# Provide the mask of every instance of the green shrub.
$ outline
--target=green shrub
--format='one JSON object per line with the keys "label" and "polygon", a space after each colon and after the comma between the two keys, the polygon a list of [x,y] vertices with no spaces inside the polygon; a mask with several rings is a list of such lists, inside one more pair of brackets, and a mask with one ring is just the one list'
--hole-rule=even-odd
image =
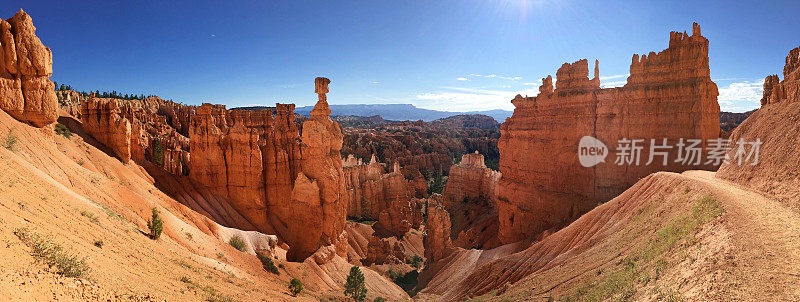
{"label": "green shrub", "polygon": [[386,300],[384,298],[380,297],[376,297],[373,301],[374,302],[385,302]]}
{"label": "green shrub", "polygon": [[280,273],[278,269],[274,264],[271,258],[260,254],[257,254],[258,259],[261,261],[262,265],[265,270],[274,274],[279,275]]}
{"label": "green shrub", "polygon": [[37,260],[45,263],[51,268],[55,267],[58,274],[68,277],[84,277],[90,270],[84,259],[79,259],[77,255],[73,255],[65,250],[62,246],[54,242],[49,238],[40,235],[26,228],[18,228],[12,232],[26,245],[32,248],[32,254]]}
{"label": "green shrub", "polygon": [[56,134],[64,136],[64,137],[69,139],[72,135],[71,131],[64,125],[60,123],[57,123],[55,127],[55,132]]}
{"label": "green shrub", "polygon": [[149,237],[154,240],[159,239],[162,233],[163,229],[163,222],[160,216],[159,212],[156,208],[152,208],[152,215],[151,219],[146,223],[150,231]]}
{"label": "green shrub", "polygon": [[360,269],[356,266],[352,266],[346,281],[344,294],[350,297],[354,300],[359,302],[363,302],[366,298],[367,289],[366,289],[364,280],[365,280],[364,276]]}
{"label": "green shrub", "polygon": [[303,287],[302,283],[299,279],[295,278],[292,278],[289,283],[289,289],[292,295],[296,297],[303,289]]}
{"label": "green shrub", "polygon": [[423,258],[420,256],[415,254],[413,257],[409,258],[406,259],[406,263],[409,264],[416,269],[419,269],[423,261]]}
{"label": "green shrub", "polygon": [[17,149],[18,138],[14,135],[12,130],[9,130],[8,134],[5,139],[3,143],[3,146],[7,149],[12,151],[16,151]]}
{"label": "green shrub", "polygon": [[242,252],[246,252],[246,245],[244,241],[240,236],[236,235],[235,235],[230,238],[228,243],[236,249]]}

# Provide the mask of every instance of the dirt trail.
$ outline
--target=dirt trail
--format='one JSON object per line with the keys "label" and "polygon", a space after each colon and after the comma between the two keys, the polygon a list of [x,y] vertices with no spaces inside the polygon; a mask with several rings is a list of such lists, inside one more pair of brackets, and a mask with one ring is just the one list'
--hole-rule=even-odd
{"label": "dirt trail", "polygon": [[800,300],[800,215],[778,200],[772,199],[734,183],[715,177],[715,173],[706,171],[689,171],[682,174],[694,180],[707,184],[727,212],[726,227],[731,231],[732,241],[734,242],[733,259],[725,259],[733,263],[726,267],[722,282],[727,287],[724,294],[731,299],[758,300],[768,297],[777,300]]}

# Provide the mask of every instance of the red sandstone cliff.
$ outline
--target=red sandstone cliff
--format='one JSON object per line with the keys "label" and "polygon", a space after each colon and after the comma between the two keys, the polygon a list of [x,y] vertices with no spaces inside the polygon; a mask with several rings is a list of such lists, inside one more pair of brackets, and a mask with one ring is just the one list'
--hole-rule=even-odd
{"label": "red sandstone cliff", "polygon": [[[669,150],[668,163],[662,167],[660,155],[654,164],[647,165],[649,150],[642,150],[640,165],[618,165],[614,164],[618,139],[645,139],[648,147],[650,139],[666,138],[673,147],[679,138],[704,140],[717,138],[719,134],[719,106],[716,100],[718,94],[717,87],[709,78],[708,51],[708,40],[701,35],[699,26],[695,24],[692,35],[675,32],[670,33],[669,48],[659,53],[633,56],[628,82],[624,87],[601,89],[598,82],[599,71],[596,64],[593,80],[588,78],[588,61],[582,60],[561,66],[557,73],[556,90],[551,89],[551,81],[545,80],[537,97],[517,96],[512,102],[516,108],[513,115],[502,125],[499,147],[501,153],[500,168],[503,175],[499,185],[498,202],[500,221],[500,240],[504,243],[533,238],[545,230],[562,227],[601,202],[609,200],[623,191],[642,177],[656,171],[682,171],[690,169],[714,169],[716,165],[689,165],[673,162],[677,157],[677,147]],[[592,136],[604,142],[608,147],[606,162],[590,168],[582,167],[578,160],[578,143],[582,136]]]}
{"label": "red sandstone cliff", "polygon": [[21,9],[12,18],[5,20],[0,19],[0,74],[0,108],[16,119],[40,127],[53,123],[58,117],[58,104],[54,89],[54,85],[49,79],[52,74],[52,54],[49,48],[44,46],[35,34],[35,28],[30,16]]}

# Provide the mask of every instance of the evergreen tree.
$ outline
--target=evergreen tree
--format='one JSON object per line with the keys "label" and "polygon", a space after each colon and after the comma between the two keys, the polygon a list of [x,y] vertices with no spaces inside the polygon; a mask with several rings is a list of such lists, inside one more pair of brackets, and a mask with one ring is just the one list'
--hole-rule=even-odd
{"label": "evergreen tree", "polygon": [[361,302],[365,301],[366,297],[367,290],[365,286],[364,276],[360,269],[356,266],[352,266],[345,285],[345,289],[344,294],[349,297],[353,298],[354,301]]}
{"label": "evergreen tree", "polygon": [[151,219],[146,223],[150,231],[149,237],[154,240],[158,239],[160,237],[163,230],[163,222],[160,217],[159,212],[156,208],[152,208],[152,215]]}

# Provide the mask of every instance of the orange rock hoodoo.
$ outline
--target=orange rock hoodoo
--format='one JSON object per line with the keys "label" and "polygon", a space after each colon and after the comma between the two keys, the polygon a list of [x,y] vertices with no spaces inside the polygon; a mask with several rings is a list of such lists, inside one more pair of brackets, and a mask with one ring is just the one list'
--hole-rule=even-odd
{"label": "orange rock hoodoo", "polygon": [[484,156],[476,152],[463,155],[459,164],[451,166],[448,180],[442,194],[445,203],[445,207],[449,209],[451,204],[468,201],[479,202],[483,202],[490,207],[494,207],[496,202],[498,183],[501,177],[501,173],[487,168],[484,162]]}
{"label": "orange rock hoodoo", "polygon": [[330,110],[326,101],[328,79],[317,77],[315,84],[319,99],[309,119],[303,123],[302,138],[294,121],[294,105],[277,104],[276,113],[265,111],[226,110],[222,105],[203,104],[190,120],[191,164],[190,177],[231,202],[233,208],[241,214],[261,232],[279,234],[291,246],[287,256],[291,260],[302,260],[310,256],[321,246],[336,245],[335,252],[343,255],[347,251],[340,246],[346,243],[344,232],[347,202],[344,197],[344,176],[339,152],[342,144],[342,133],[338,124],[329,119]]}
{"label": "orange rock hoodoo", "polygon": [[[614,163],[618,139],[646,139],[640,146],[649,146],[650,139],[667,138],[669,144],[675,146],[679,139],[704,139],[702,154],[706,155],[706,140],[719,137],[719,106],[716,100],[719,91],[709,76],[708,40],[701,35],[699,26],[695,23],[692,35],[672,31],[668,48],[662,52],[633,57],[627,84],[623,87],[603,89],[599,88],[599,72],[596,62],[593,80],[588,78],[588,62],[584,60],[562,66],[557,73],[556,90],[552,89],[550,77],[545,79],[537,97],[517,96],[512,102],[516,108],[513,115],[502,125],[499,146],[501,155],[500,166],[503,176],[499,183],[498,201],[500,224],[500,239],[504,244],[534,237],[546,230],[563,226],[595,206],[599,202],[610,200],[642,177],[656,171],[682,171],[690,169],[714,169],[714,165],[705,165],[705,156],[701,165],[686,165],[674,161],[678,156],[676,147],[668,151],[668,162],[665,166],[661,164],[662,157],[656,155],[654,164],[648,165],[649,149],[643,148],[639,165],[618,165]],[[594,136],[609,147],[606,162],[590,168],[582,167],[578,160],[578,142],[584,136]]]}
{"label": "orange rock hoodoo", "polygon": [[787,56],[785,66],[783,72],[784,80],[780,81],[778,75],[771,75],[766,77],[763,88],[763,96],[761,100],[762,105],[777,103],[782,101],[795,102],[800,100],[800,46],[791,50]]}
{"label": "orange rock hoodoo", "polygon": [[373,156],[368,164],[363,164],[351,155],[343,161],[344,179],[346,191],[344,198],[348,206],[346,214],[350,217],[371,220],[378,220],[381,213],[396,201],[409,201],[414,195],[414,189],[412,184],[404,178],[397,163],[392,167],[392,171],[385,174],[383,164],[377,162]]}
{"label": "orange rock hoodoo", "polygon": [[30,16],[21,9],[13,17],[7,20],[0,19],[0,108],[16,119],[40,127],[50,124],[56,121],[58,117],[58,102],[54,90],[54,85],[49,78],[52,74],[52,54],[49,48],[44,46],[35,34],[35,28]]}
{"label": "orange rock hoodoo", "polygon": [[451,239],[450,231],[451,227],[449,213],[434,199],[430,197],[427,209],[426,235],[424,239],[425,257],[431,263],[446,257],[452,252],[454,248]]}
{"label": "orange rock hoodoo", "polygon": [[445,209],[450,213],[452,226],[451,233],[454,237],[454,245],[465,248],[489,249],[500,245],[497,239],[498,223],[498,213],[496,205],[498,185],[502,174],[485,166],[484,157],[477,152],[463,155],[460,163],[451,167],[448,180],[442,194]]}

